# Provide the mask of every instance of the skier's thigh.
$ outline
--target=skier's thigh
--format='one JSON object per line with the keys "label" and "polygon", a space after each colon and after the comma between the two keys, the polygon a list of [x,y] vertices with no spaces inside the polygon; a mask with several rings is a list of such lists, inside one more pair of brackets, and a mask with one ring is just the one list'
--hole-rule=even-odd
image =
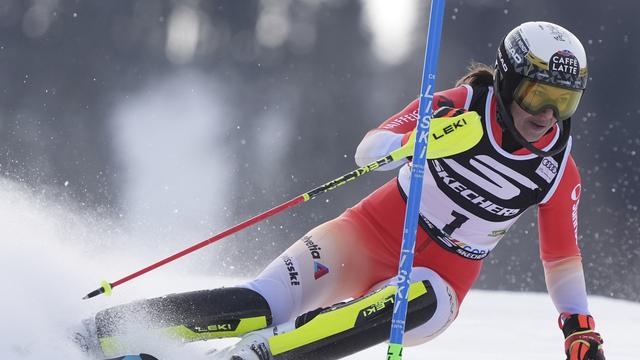
{"label": "skier's thigh", "polygon": [[363,254],[361,242],[352,224],[342,218],[338,218],[316,227],[295,243],[269,265],[255,280],[243,285],[257,291],[265,297],[271,308],[275,324],[285,322],[302,313],[320,307],[325,307],[365,292],[376,280],[369,258]]}

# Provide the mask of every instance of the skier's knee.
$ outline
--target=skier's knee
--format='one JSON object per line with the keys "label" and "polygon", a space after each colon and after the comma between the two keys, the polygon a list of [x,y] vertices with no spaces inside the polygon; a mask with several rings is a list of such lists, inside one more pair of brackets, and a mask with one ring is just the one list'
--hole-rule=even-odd
{"label": "skier's knee", "polygon": [[427,268],[422,267],[418,267],[413,269],[411,277],[412,282],[421,281],[427,281],[430,285],[430,289],[433,293],[436,300],[437,305],[428,318],[424,318],[421,324],[410,330],[405,335],[404,340],[404,344],[408,346],[421,344],[434,338],[445,330],[455,319],[457,315],[459,306],[457,297],[453,288],[435,272]]}
{"label": "skier's knee", "polygon": [[[388,285],[363,297],[329,307],[311,311],[300,316],[292,323],[282,326],[284,333],[271,337],[269,341],[272,353],[277,359],[322,359],[343,357],[382,342],[388,338],[394,306],[395,286]],[[437,299],[429,280],[425,280],[410,283],[407,313],[405,324],[407,330],[417,328],[430,321],[437,309]]]}
{"label": "skier's knee", "polygon": [[256,278],[240,286],[254,291],[262,296],[268,304],[275,324],[284,323],[300,312],[302,307],[303,283],[299,273],[303,267],[295,257],[291,257],[285,254],[274,261]]}

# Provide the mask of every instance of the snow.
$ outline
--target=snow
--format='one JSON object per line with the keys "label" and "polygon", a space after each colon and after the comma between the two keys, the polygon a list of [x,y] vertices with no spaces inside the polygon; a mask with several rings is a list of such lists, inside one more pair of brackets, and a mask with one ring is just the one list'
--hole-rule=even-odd
{"label": "snow", "polygon": [[[118,231],[117,226],[98,216],[35,194],[16,183],[0,178],[0,245],[0,268],[2,291],[0,298],[0,359],[84,359],[68,337],[69,332],[84,318],[103,308],[140,298],[175,292],[230,285],[240,279],[219,278],[197,274],[193,266],[187,272],[183,262],[171,264],[115,289],[111,297],[102,296],[89,300],[81,300],[81,296],[98,287],[101,279],[115,280],[169,254],[158,252],[136,254],[126,245],[127,235]],[[563,340],[556,324],[556,312],[546,294],[474,290],[468,295],[457,321],[442,335],[430,343],[405,349],[405,359],[561,359]],[[596,319],[598,330],[604,335],[607,358],[621,360],[638,358],[639,347],[635,327],[640,321],[640,304],[602,297],[590,297],[591,309]],[[235,341],[231,339],[178,346],[157,338],[144,339],[162,359],[206,359],[205,351]],[[353,355],[349,359],[384,359],[387,347],[382,344]]]}

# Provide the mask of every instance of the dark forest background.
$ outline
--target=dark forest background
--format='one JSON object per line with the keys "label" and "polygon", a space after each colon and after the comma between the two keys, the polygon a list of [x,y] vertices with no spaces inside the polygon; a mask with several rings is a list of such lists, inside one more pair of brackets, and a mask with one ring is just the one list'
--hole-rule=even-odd
{"label": "dark forest background", "polygon": [[[129,240],[167,255],[353,169],[353,152],[364,134],[414,99],[419,91],[429,2],[409,1],[288,0],[136,1],[0,0],[0,176],[48,192],[133,234]],[[637,98],[640,81],[640,29],[637,23],[640,5],[631,1],[474,1],[448,0],[446,10],[437,86],[441,89],[450,88],[473,60],[493,65],[497,44],[510,29],[525,21],[542,20],[559,23],[581,38],[588,54],[590,78],[582,104],[573,120],[574,153],[583,181],[579,232],[590,293],[640,301],[640,253],[639,194],[640,108]],[[334,217],[396,174],[390,172],[368,175],[314,201],[277,216],[197,254],[203,272],[226,275],[252,276],[310,228]],[[535,211],[529,210],[489,258],[476,288],[544,291],[544,277],[538,257]]]}

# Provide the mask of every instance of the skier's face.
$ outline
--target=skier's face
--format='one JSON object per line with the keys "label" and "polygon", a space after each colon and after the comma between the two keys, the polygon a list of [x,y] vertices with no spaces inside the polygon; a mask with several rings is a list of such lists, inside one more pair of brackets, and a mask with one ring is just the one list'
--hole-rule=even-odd
{"label": "skier's face", "polygon": [[557,119],[556,119],[552,109],[548,108],[545,109],[537,115],[530,114],[523,110],[514,100],[510,108],[515,127],[523,138],[530,142],[534,142],[538,140],[556,123]]}

